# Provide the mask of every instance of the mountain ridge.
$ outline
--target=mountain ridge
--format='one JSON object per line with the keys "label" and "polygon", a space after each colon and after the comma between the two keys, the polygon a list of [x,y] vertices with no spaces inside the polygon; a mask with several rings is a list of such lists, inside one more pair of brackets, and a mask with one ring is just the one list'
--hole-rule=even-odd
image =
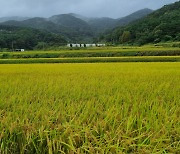
{"label": "mountain ridge", "polygon": [[118,26],[123,26],[129,24],[129,23],[144,17],[153,12],[155,10],[152,10],[148,8],[144,8],[144,9],[139,10],[132,13],[124,17],[113,19],[115,18],[105,17],[98,17],[100,18],[85,17],[77,14],[71,13],[70,14],[85,21],[91,26],[92,26],[93,30],[95,30],[97,32],[102,32],[106,30],[114,28]]}
{"label": "mountain ridge", "polygon": [[133,21],[143,17],[147,15],[151,12],[150,9],[142,9],[127,16],[122,18],[115,19],[107,17],[98,18],[84,17],[84,16],[72,13],[55,15],[48,18],[38,17],[30,18],[23,20],[18,21],[14,20],[12,20],[0,23],[0,25],[7,25],[23,27],[28,27],[43,30],[54,33],[62,35],[66,38],[66,40],[77,42],[84,42],[82,43],[88,42],[92,42],[94,37],[95,38],[101,33],[105,32],[106,30],[114,28],[118,26],[123,26]]}
{"label": "mountain ridge", "polygon": [[149,43],[154,43],[170,41],[180,41],[180,25],[179,27],[180,19],[180,1],[167,5],[165,5],[165,6],[155,11],[143,18],[135,21],[123,27],[118,27],[109,32],[105,33],[107,34],[102,35],[100,39],[109,42],[117,43],[117,44],[122,43],[138,44],[141,45]]}

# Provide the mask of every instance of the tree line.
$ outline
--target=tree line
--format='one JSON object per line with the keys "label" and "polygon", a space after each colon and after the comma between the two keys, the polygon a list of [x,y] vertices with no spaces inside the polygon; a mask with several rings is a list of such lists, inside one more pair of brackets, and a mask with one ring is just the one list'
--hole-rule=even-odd
{"label": "tree line", "polygon": [[0,46],[1,50],[6,49],[10,50],[17,49],[21,49],[21,48],[29,50],[36,49],[34,48],[41,49],[46,48],[50,46],[61,46],[66,44],[67,42],[64,38],[59,35],[58,35],[44,31],[34,29],[30,28],[24,28],[9,26],[0,26]]}

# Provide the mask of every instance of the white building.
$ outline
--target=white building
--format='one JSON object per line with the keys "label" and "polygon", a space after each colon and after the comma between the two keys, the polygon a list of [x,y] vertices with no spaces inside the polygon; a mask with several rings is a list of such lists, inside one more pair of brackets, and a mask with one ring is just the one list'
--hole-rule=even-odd
{"label": "white building", "polygon": [[102,47],[107,45],[104,44],[76,44],[70,43],[72,44],[68,44],[67,47]]}
{"label": "white building", "polygon": [[104,44],[97,44],[98,47],[107,46]]}

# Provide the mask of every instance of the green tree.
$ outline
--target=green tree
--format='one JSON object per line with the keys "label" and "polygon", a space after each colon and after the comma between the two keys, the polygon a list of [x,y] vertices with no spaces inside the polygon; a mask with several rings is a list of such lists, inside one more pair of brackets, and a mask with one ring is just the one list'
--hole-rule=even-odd
{"label": "green tree", "polygon": [[120,38],[121,43],[126,43],[130,41],[131,39],[131,33],[128,31],[124,31],[121,37]]}
{"label": "green tree", "polygon": [[44,42],[38,42],[38,43],[35,48],[38,49],[42,50],[43,48],[43,51],[46,47],[47,49],[47,44]]}

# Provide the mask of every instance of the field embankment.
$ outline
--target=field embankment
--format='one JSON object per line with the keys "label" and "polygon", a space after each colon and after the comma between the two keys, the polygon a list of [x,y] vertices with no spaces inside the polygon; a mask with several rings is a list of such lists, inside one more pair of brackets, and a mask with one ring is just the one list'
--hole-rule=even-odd
{"label": "field embankment", "polygon": [[161,47],[150,47],[147,46],[143,47],[121,47],[99,48],[95,48],[81,49],[77,50],[73,49],[72,50],[68,49],[57,51],[38,51],[16,52],[1,52],[0,55],[0,64],[6,64],[11,63],[9,64],[32,63],[80,63],[111,62],[176,62],[180,61],[179,59],[180,53],[180,48],[166,47],[167,48]]}
{"label": "field embankment", "polygon": [[180,62],[180,56],[148,56],[145,56],[141,57],[93,57],[75,58],[38,58],[20,59],[0,59],[0,64],[23,64],[40,63],[99,63],[116,62]]}
{"label": "field embankment", "polygon": [[59,58],[86,57],[113,57],[140,56],[180,56],[180,48],[175,48],[153,47],[126,47],[122,48],[101,48],[81,50],[67,50],[69,49],[58,51],[37,51],[17,52],[0,52],[0,59],[19,59],[26,58],[24,59],[31,58]]}

